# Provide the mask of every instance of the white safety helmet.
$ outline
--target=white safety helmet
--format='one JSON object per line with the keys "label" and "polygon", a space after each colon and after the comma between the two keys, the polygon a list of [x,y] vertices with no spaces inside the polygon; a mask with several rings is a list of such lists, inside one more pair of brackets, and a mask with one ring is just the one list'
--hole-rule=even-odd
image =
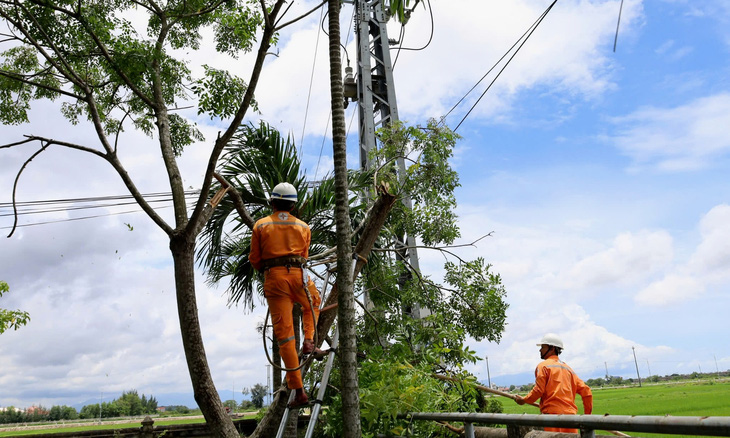
{"label": "white safety helmet", "polygon": [[540,342],[535,345],[540,346],[544,344],[556,347],[563,349],[563,343],[559,336],[553,333],[548,333],[543,336]]}
{"label": "white safety helmet", "polygon": [[270,200],[276,199],[295,202],[297,201],[297,190],[291,183],[283,182],[276,185],[271,192]]}

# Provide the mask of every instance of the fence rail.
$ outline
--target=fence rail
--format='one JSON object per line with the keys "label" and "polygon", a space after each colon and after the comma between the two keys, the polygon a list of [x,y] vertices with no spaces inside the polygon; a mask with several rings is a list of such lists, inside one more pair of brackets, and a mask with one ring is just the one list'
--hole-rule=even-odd
{"label": "fence rail", "polygon": [[413,413],[401,413],[397,417],[415,420],[426,420],[456,422],[463,422],[465,426],[466,437],[474,438],[473,424],[504,424],[510,426],[529,426],[571,428],[581,429],[581,436],[595,437],[595,430],[612,430],[626,432],[639,432],[686,435],[721,436],[730,436],[730,417],[686,417],[664,416],[640,416],[560,415],[512,414],[466,413]]}

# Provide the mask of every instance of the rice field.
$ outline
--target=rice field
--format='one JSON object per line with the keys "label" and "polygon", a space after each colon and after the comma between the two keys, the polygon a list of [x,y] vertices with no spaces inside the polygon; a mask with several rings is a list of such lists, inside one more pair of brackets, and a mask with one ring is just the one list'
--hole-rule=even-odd
{"label": "rice field", "polygon": [[[628,415],[643,415],[662,416],[666,415],[681,416],[730,416],[730,381],[706,380],[704,381],[686,381],[679,383],[645,385],[641,386],[603,389],[599,388],[593,389],[594,406],[593,414]],[[505,398],[502,402],[504,409],[504,413],[525,413],[536,414],[540,411],[536,407],[528,406],[520,406]],[[577,396],[577,404],[581,413],[583,408]]]}

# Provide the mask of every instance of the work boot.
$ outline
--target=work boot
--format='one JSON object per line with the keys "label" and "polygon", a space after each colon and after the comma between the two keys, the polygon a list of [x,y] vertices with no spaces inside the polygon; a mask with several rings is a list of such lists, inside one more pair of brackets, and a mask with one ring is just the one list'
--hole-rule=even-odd
{"label": "work boot", "polygon": [[296,391],[294,399],[287,405],[291,409],[295,409],[309,405],[309,400],[307,395],[301,387],[300,389],[294,390]]}
{"label": "work boot", "polygon": [[303,343],[302,350],[302,355],[307,355],[311,354],[315,360],[321,360],[328,354],[325,351],[315,347],[313,340],[305,339]]}

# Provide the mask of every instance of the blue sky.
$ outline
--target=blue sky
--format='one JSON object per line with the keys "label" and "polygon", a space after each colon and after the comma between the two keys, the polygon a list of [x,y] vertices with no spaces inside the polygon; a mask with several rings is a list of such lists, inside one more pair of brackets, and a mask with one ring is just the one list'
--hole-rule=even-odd
{"label": "blue sky", "polygon": [[[491,382],[508,385],[529,383],[539,358],[535,344],[545,332],[558,332],[567,344],[563,357],[585,379],[606,374],[635,377],[634,346],[641,375],[730,370],[730,351],[723,336],[730,328],[726,315],[730,305],[730,184],[729,89],[730,7],[715,1],[624,0],[617,47],[613,50],[620,0],[559,1],[524,47],[456,132],[461,135],[452,162],[462,181],[456,197],[463,244],[492,231],[493,236],[459,252],[465,258],[483,257],[501,274],[507,291],[508,325],[499,344],[471,341],[470,346],[489,359]],[[12,289],[0,302],[0,307],[29,310],[32,324],[0,336],[0,406],[73,404],[90,399],[114,398],[130,388],[157,397],[161,404],[180,404],[180,395],[190,391],[176,316],[171,265],[165,236],[141,213],[20,228],[12,238],[0,240],[0,276]],[[447,113],[550,4],[546,1],[432,0],[434,27],[432,42],[422,51],[401,51],[394,71],[400,119],[416,124]],[[320,34],[315,64],[319,12],[282,35],[278,57],[269,59],[259,89],[260,117],[295,137],[311,177],[332,169],[328,121],[329,102],[326,37]],[[261,306],[252,313],[226,306],[225,286],[207,287],[199,272],[198,293],[204,339],[218,389],[241,399],[239,388],[266,382],[266,361],[254,326],[263,319]],[[21,201],[124,194],[123,186],[106,166],[94,159],[62,151],[51,151],[35,159],[21,180]],[[152,140],[129,132],[124,137],[123,158],[144,193],[166,190]],[[1,128],[8,142],[31,132],[94,144],[89,127],[66,128],[52,102],[35,105],[29,125]],[[187,185],[198,188],[205,156],[221,124],[198,118],[208,141],[189,147],[181,163]],[[34,149],[0,150],[0,202],[8,202],[16,170]],[[403,46],[422,47],[430,37],[429,9],[418,6],[406,28]],[[232,60],[207,53],[189,57],[194,70],[204,63],[248,72],[251,59]],[[454,128],[494,76],[490,75],[445,121]],[[421,251],[421,270],[439,279],[444,259],[435,252]],[[349,163],[358,165],[356,128],[348,136]],[[349,35],[351,7],[343,8],[343,38]],[[487,381],[485,362],[470,368],[483,381]],[[42,219],[64,219],[85,214],[73,211]],[[309,10],[313,2],[296,2],[292,12]],[[351,34],[345,44],[352,57],[355,52]],[[12,219],[0,216],[0,228],[9,226]],[[391,37],[398,36],[399,26],[390,24]],[[349,124],[355,105],[349,105],[346,116]]]}

